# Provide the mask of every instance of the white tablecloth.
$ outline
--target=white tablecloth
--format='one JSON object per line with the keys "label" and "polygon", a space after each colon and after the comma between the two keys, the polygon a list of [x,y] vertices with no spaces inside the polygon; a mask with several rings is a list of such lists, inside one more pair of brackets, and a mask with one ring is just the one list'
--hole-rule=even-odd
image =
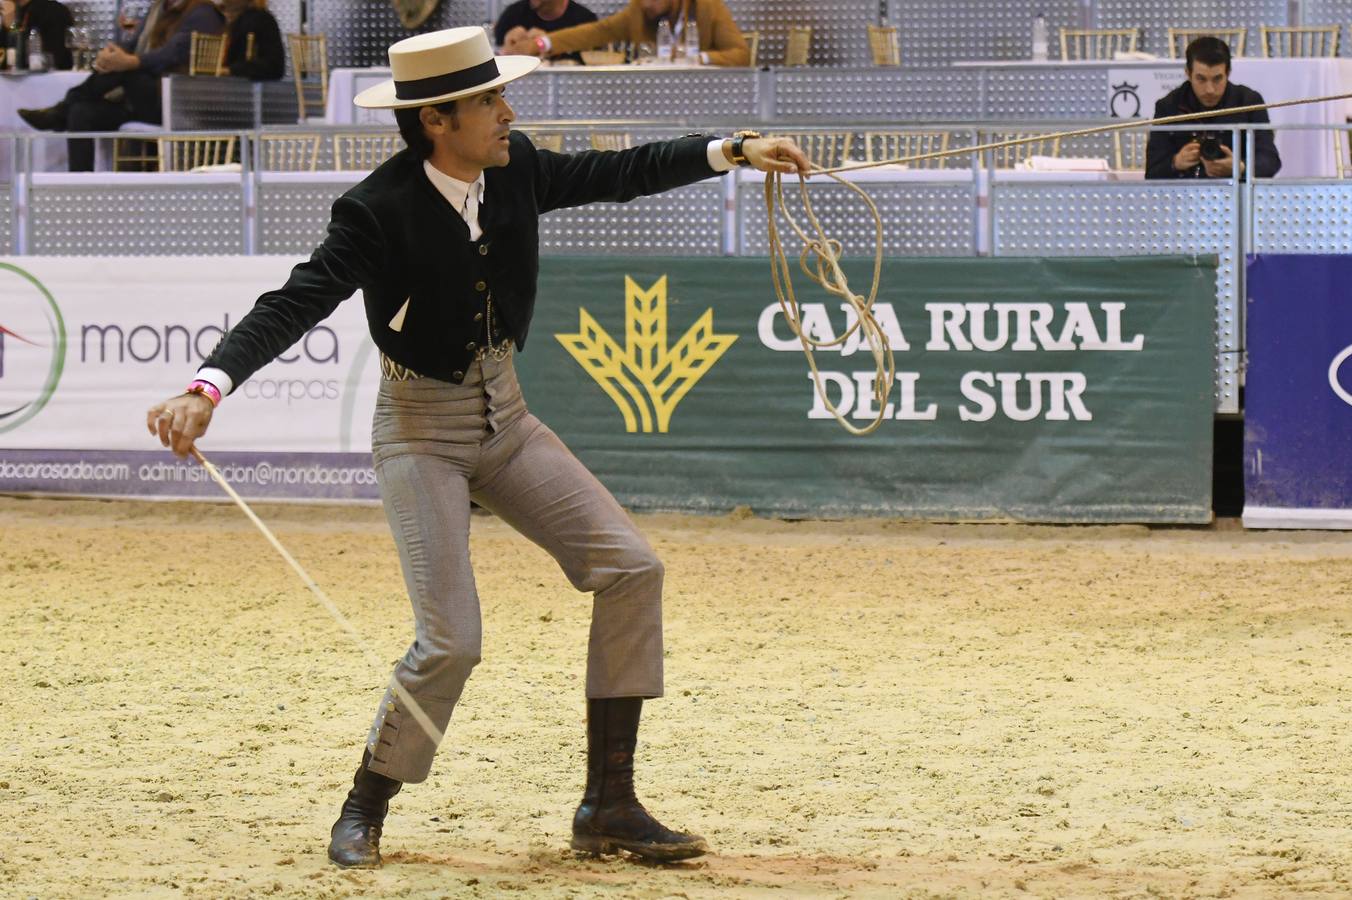
{"label": "white tablecloth", "polygon": [[326,110],[326,122],[333,124],[377,124],[394,125],[393,111],[357,108],[353,104],[353,98],[362,91],[391,78],[391,69],[374,67],[370,68],[333,68],[329,74],[329,88]]}
{"label": "white tablecloth", "polygon": [[[88,77],[89,72],[54,71],[34,74],[0,76],[0,133],[11,132],[34,133],[32,129],[18,117],[17,110],[23,108],[40,108],[50,106],[61,100],[67,91]],[[64,139],[53,139],[33,143],[36,168],[41,171],[64,171],[66,167],[66,147]],[[0,180],[8,180],[11,164],[11,141],[0,140]]]}

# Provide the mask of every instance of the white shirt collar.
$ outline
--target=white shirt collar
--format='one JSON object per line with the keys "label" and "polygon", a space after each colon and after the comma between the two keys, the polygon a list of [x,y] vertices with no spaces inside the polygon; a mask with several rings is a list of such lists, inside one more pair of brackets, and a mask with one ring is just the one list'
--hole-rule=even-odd
{"label": "white shirt collar", "polygon": [[[424,160],[424,171],[433,185],[459,214],[464,218],[471,231],[471,239],[478,240],[478,207],[483,201],[485,193],[485,179],[482,171],[474,182],[466,182],[448,175],[435,168],[430,161]],[[468,204],[471,188],[475,191],[473,204]]]}

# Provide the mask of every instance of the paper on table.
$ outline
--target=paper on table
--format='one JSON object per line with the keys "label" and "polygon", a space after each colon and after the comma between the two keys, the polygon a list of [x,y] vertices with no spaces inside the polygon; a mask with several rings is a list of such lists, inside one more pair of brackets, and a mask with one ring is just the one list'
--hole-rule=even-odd
{"label": "paper on table", "polygon": [[1055,157],[1036,155],[1032,155],[1021,164],[1021,168],[1034,171],[1057,172],[1084,172],[1109,171],[1109,166],[1107,160],[1098,158]]}

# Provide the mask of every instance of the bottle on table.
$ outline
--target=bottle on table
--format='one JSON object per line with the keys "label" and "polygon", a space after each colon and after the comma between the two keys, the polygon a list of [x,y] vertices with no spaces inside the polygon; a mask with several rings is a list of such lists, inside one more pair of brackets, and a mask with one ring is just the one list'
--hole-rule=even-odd
{"label": "bottle on table", "polygon": [[1048,32],[1046,19],[1044,13],[1040,11],[1034,16],[1032,27],[1032,60],[1037,61],[1048,61]]}
{"label": "bottle on table", "polygon": [[701,61],[700,52],[699,32],[694,18],[690,17],[685,21],[683,38],[685,54],[684,62],[688,65],[700,65]]}
{"label": "bottle on table", "polygon": [[672,63],[675,46],[672,30],[669,22],[664,18],[657,24],[656,49],[656,62],[660,65],[668,65]]}
{"label": "bottle on table", "polygon": [[18,71],[26,71],[28,67],[28,58],[25,33],[18,25],[16,20],[15,26],[10,27],[6,49],[7,61],[11,70]]}
{"label": "bottle on table", "polygon": [[47,70],[46,58],[40,33],[35,28],[27,33],[26,42],[29,71],[40,72]]}

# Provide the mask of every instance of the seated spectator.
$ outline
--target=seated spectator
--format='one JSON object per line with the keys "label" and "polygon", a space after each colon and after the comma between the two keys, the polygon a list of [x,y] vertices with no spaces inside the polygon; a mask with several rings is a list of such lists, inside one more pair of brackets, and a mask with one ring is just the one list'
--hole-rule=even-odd
{"label": "seated spectator", "polygon": [[[50,131],[113,131],[127,121],[162,123],[160,79],[166,73],[187,71],[192,31],[219,35],[224,29],[224,18],[209,0],[155,0],[144,19],[121,44],[108,43],[93,61],[94,74],[68,92],[63,100],[50,108],[17,110],[21,118],[34,129]],[[70,171],[93,171],[94,149],[91,139],[72,139],[68,141]]]}
{"label": "seated spectator", "polygon": [[14,28],[16,21],[19,33],[36,30],[41,39],[43,51],[51,55],[53,68],[67,70],[73,67],[72,53],[67,46],[67,31],[73,24],[73,16],[67,7],[56,0],[4,0],[0,5],[0,19],[5,29]]}
{"label": "seated spectator", "polygon": [[[518,43],[533,30],[548,32],[597,21],[596,14],[580,3],[569,0],[516,0],[503,10],[494,27],[494,42],[500,47]],[[570,59],[581,62],[580,54],[568,54]]]}
{"label": "seated spectator", "polygon": [[693,17],[698,29],[701,61],[707,64],[726,66],[745,66],[749,64],[749,48],[723,0],[629,0],[627,7],[597,22],[546,33],[540,30],[528,32],[526,37],[504,48],[506,52],[542,56],[559,56],[616,42],[644,43],[655,44],[658,21],[669,19],[678,44],[681,40],[681,26],[688,16]]}
{"label": "seated spectator", "polygon": [[[1269,123],[1266,110],[1198,120],[1195,131],[1152,131],[1147,144],[1146,177],[1155,179],[1176,178],[1230,178],[1234,172],[1235,152],[1231,145],[1233,133],[1224,126],[1231,123]],[[1156,103],[1155,117],[1163,117],[1227,108],[1264,104],[1264,99],[1257,91],[1230,81],[1231,55],[1228,44],[1216,37],[1198,37],[1187,46],[1185,71],[1189,79]],[[1254,134],[1255,157],[1253,174],[1257,177],[1273,177],[1282,167],[1272,131],[1257,130]],[[1243,139],[1239,148],[1240,174],[1244,172],[1246,150]]]}
{"label": "seated spectator", "polygon": [[[219,7],[226,20],[227,44],[225,64],[229,74],[257,81],[281,79],[285,69],[285,51],[279,26],[276,19],[267,9],[267,0],[219,0]],[[254,36],[252,58],[246,58],[249,34]]]}

